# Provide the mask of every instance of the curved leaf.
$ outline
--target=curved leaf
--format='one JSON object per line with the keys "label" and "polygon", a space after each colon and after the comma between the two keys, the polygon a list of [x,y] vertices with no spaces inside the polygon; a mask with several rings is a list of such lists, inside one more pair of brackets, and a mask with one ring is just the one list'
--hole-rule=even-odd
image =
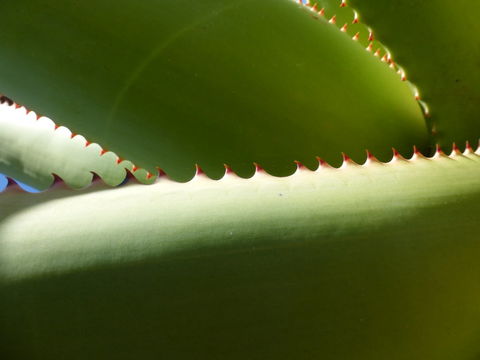
{"label": "curved leaf", "polygon": [[114,6],[107,0],[96,1],[94,7],[89,2],[19,0],[4,4],[0,17],[3,27],[0,37],[0,73],[1,91],[20,102],[59,121],[152,172],[157,164],[177,179],[189,179],[193,173],[195,163],[199,163],[210,175],[220,177],[226,162],[244,177],[254,172],[252,162],[259,162],[277,176],[293,172],[292,160],[299,160],[313,167],[315,154],[339,165],[341,150],[362,162],[366,147],[386,160],[392,145],[407,154],[413,144],[426,149],[428,142],[427,130],[421,112],[408,87],[395,72],[318,14],[291,0],[209,0],[203,1],[179,0],[117,1]]}
{"label": "curved leaf", "polygon": [[462,0],[453,2],[438,0],[425,1],[421,0],[395,1],[369,0],[348,0],[359,11],[365,22],[372,26],[376,37],[389,46],[396,59],[407,70],[407,77],[417,85],[423,100],[429,104],[431,117],[430,122],[437,139],[444,147],[451,146],[452,142],[477,141],[480,130],[480,73],[479,69],[480,45],[478,38],[480,27],[478,19],[480,15],[480,1]]}
{"label": "curved leaf", "polygon": [[12,189],[0,196],[0,354],[7,358],[129,359],[133,358],[200,359],[472,359],[478,354],[480,321],[480,245],[478,241],[480,202],[480,157],[472,153],[447,157],[440,153],[433,159],[426,159],[417,154],[411,162],[397,157],[391,163],[381,164],[372,159],[363,167],[348,161],[338,170],[322,165],[316,173],[301,167],[292,177],[276,178],[259,171],[252,179],[241,179],[230,173],[218,182],[201,175],[182,185],[163,178],[151,187],[131,183],[112,190],[98,183],[88,189],[74,192],[59,188],[37,195],[19,193]]}
{"label": "curved leaf", "polygon": [[128,161],[120,161],[114,153],[105,151],[97,144],[89,144],[84,137],[72,134],[66,127],[59,127],[52,121],[45,117],[39,117],[33,112],[29,112],[24,108],[18,108],[5,103],[0,105],[0,172],[8,176],[40,190],[45,190],[54,182],[53,174],[57,175],[73,188],[81,188],[90,185],[94,173],[98,175],[108,184],[114,186],[119,184],[126,178],[126,169],[133,171],[133,164]]}

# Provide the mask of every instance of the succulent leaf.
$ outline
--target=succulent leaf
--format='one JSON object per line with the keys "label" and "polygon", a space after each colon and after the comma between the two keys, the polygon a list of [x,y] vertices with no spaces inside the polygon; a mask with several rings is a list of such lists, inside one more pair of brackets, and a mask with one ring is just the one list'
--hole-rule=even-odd
{"label": "succulent leaf", "polygon": [[120,160],[114,153],[104,150],[97,144],[90,143],[82,136],[73,134],[67,128],[58,126],[51,120],[45,117],[39,117],[33,112],[28,112],[25,108],[3,103],[0,107],[0,172],[11,178],[24,183],[39,190],[44,190],[50,187],[54,180],[54,175],[59,177],[72,188],[82,188],[90,185],[94,174],[100,176],[104,182],[112,186],[118,185],[125,179],[127,169],[132,172],[134,168],[132,162]]}
{"label": "succulent leaf", "polygon": [[90,3],[73,1],[51,2],[32,0],[20,0],[4,4],[0,19],[4,29],[0,34],[0,90],[19,102],[54,119],[151,171],[157,166],[164,168],[172,177],[183,180],[191,178],[196,162],[211,176],[220,177],[226,162],[242,176],[252,175],[254,161],[261,163],[267,170],[276,175],[289,175],[293,170],[292,161],[296,159],[310,167],[314,167],[314,157],[318,155],[333,163],[340,164],[342,150],[361,163],[367,147],[385,161],[392,145],[407,155],[413,144],[426,149],[429,143],[427,129],[421,112],[409,88],[394,71],[366,51],[363,45],[305,6],[290,0],[247,1],[243,0],[173,1],[117,1],[114,8],[108,0],[96,1],[94,12]]}
{"label": "succulent leaf", "polygon": [[242,179],[230,172],[217,182],[200,173],[189,183],[176,183],[161,176],[156,184],[146,186],[130,183],[112,190],[98,181],[88,189],[76,191],[61,188],[34,195],[9,189],[0,196],[0,350],[8,358],[130,359],[135,358],[202,359],[471,359],[478,354],[478,335],[480,320],[479,264],[480,157],[472,152],[445,155],[439,151],[432,160],[416,154],[410,162],[398,156],[385,165],[370,157],[366,165],[357,165],[347,159],[339,170],[322,165],[315,173],[301,166],[291,177],[276,178],[259,169],[252,179]]}
{"label": "succulent leaf", "polygon": [[466,141],[476,142],[480,133],[480,73],[479,69],[480,47],[478,36],[480,29],[479,17],[480,13],[480,2],[468,0],[451,1],[435,0],[384,1],[380,0],[349,0],[348,2],[362,14],[362,19],[371,26],[378,38],[389,47],[396,59],[407,71],[406,76],[419,87],[421,98],[430,105],[430,125],[437,141],[445,148],[449,148],[453,142],[462,143]]}

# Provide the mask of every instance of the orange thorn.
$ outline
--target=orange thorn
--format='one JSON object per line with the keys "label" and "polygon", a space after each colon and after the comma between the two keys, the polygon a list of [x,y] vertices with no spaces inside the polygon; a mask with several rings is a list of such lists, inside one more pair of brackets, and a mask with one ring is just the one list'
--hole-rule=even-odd
{"label": "orange thorn", "polygon": [[340,31],[345,32],[346,32],[348,27],[347,23],[346,23],[341,27]]}
{"label": "orange thorn", "polygon": [[323,7],[318,13],[319,15],[324,16],[325,14],[325,10]]}
{"label": "orange thorn", "polygon": [[341,8],[344,7],[348,6],[347,5],[346,0],[342,0],[341,4],[340,5]]}
{"label": "orange thorn", "polygon": [[330,165],[326,162],[326,161],[321,158],[317,156],[316,155],[316,159],[319,163],[319,167],[325,167]]}
{"label": "orange thorn", "polygon": [[370,29],[369,34],[368,41],[372,42],[373,40],[374,42],[374,36],[372,31]]}
{"label": "orange thorn", "polygon": [[306,167],[299,161],[295,160],[294,163],[296,164],[297,168],[297,170],[303,169]]}
{"label": "orange thorn", "polygon": [[336,24],[336,15],[333,15],[331,19],[330,18],[329,23],[334,24]]}
{"label": "orange thorn", "polygon": [[359,40],[360,34],[358,31],[352,38],[352,39],[356,41]]}

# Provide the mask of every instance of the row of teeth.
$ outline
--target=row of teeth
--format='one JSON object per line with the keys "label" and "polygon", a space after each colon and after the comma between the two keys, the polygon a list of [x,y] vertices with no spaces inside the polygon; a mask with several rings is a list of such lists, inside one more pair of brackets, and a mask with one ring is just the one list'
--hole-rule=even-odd
{"label": "row of teeth", "polygon": [[[371,28],[367,27],[369,33],[368,36],[368,45],[365,49],[385,63],[399,75],[402,81],[407,81],[406,71],[394,61],[389,50],[385,48],[385,53],[382,57],[380,48],[374,51],[374,43],[375,37]],[[420,98],[420,94],[418,88],[410,82],[408,82],[415,99],[419,104],[426,118],[430,116],[430,111],[428,105]],[[319,9],[316,3],[312,5],[309,0],[292,0],[304,6],[321,17],[325,17],[325,9],[323,8]],[[356,24],[360,23],[358,12],[352,9],[354,15],[353,17],[352,24]],[[330,24],[337,25],[337,16],[333,15],[330,19],[326,19]],[[350,24],[346,23],[339,27],[339,30],[346,33],[349,25]],[[348,6],[346,0],[341,0],[339,7],[343,8]],[[358,32],[351,38],[355,41],[358,41],[360,37],[360,32]]]}
{"label": "row of teeth", "polygon": [[[13,109],[20,112],[27,117],[30,116],[38,121],[46,122],[51,127],[53,131],[61,131],[67,134],[71,139],[75,138],[82,139],[85,148],[94,145],[100,148],[99,155],[102,156],[108,153],[112,153],[116,158],[116,163],[119,164],[123,162],[124,160],[116,154],[102,147],[98,144],[90,141],[86,139],[81,135],[72,132],[67,128],[63,126],[57,124],[51,119],[47,117],[40,115],[33,111],[28,109],[24,106],[20,105],[5,97],[0,97],[0,106],[5,106]],[[133,170],[131,170],[135,172],[139,169],[137,166],[133,165]],[[153,174],[147,173],[147,179],[151,178]]]}
{"label": "row of teeth", "polygon": [[[371,52],[383,62],[387,64],[399,74],[402,81],[407,81],[406,73],[393,59],[390,52],[387,49],[382,57],[380,49],[373,51],[373,42],[375,38],[372,30],[367,27],[369,32],[368,37],[369,44],[366,48],[367,51]],[[52,122],[54,130],[61,128],[69,131],[67,128],[57,125],[50,119],[42,116],[18,104],[3,96],[0,96],[0,103],[8,105],[25,112],[26,115],[33,114],[37,120],[41,119]],[[451,154],[447,157],[465,156],[473,154],[480,155],[480,145],[475,152],[467,142],[465,151],[462,153],[454,143]],[[404,158],[393,148],[393,157],[390,162],[401,160],[410,161],[420,158],[430,159],[425,157],[414,147],[413,157],[408,160]],[[425,116],[429,116],[429,110],[427,104],[421,100],[418,88],[409,82],[411,88],[415,98],[421,106]],[[317,4],[311,5],[310,0],[294,0],[321,16],[325,17],[325,8],[318,9]],[[343,161],[340,168],[353,165],[362,166],[354,162],[347,154],[343,154]],[[363,165],[374,162],[386,164],[376,159],[372,154],[367,151],[367,159]],[[437,150],[431,159],[446,156],[437,146]],[[356,24],[360,22],[358,13],[352,9],[354,16],[351,24]],[[319,168],[326,167],[331,167],[328,163],[318,157]],[[334,14],[330,19],[327,20],[330,24],[337,25],[337,18]],[[133,165],[132,170],[126,169],[128,174],[132,174],[139,170],[138,166]],[[196,169],[196,176],[204,175],[202,169],[197,164]],[[255,173],[264,172],[260,165],[254,163],[256,171]],[[349,25],[346,23],[338,29],[346,33]],[[348,7],[346,0],[341,0],[339,8]],[[360,37],[360,32],[358,32],[351,38],[355,41],[358,41]],[[225,164],[226,171],[225,175],[235,173]],[[100,154],[101,156],[109,152],[109,151],[100,147]],[[158,177],[167,176],[162,170],[158,169]],[[305,168],[300,162],[296,162],[298,170]],[[154,175],[146,171],[146,179],[151,179]],[[85,148],[93,144],[85,139]],[[70,132],[70,139],[80,135]],[[116,155],[118,165],[124,160]],[[15,180],[9,179],[9,186],[15,184]],[[56,182],[61,181],[61,179],[56,178]]]}
{"label": "row of teeth", "polygon": [[[453,142],[451,154],[447,155],[437,146],[435,154],[429,158],[425,156],[415,147],[413,147],[413,154],[411,158],[407,159],[402,156],[396,149],[392,149],[393,153],[392,159],[387,162],[383,162],[377,159],[373,154],[368,151],[366,153],[366,159],[363,164],[359,164],[354,161],[347,155],[342,152],[343,160],[342,165],[337,168],[332,166],[322,159],[317,157],[319,167],[315,170],[311,170],[298,161],[294,161],[297,167],[296,171],[292,176],[301,171],[316,172],[320,172],[325,169],[340,170],[353,167],[367,167],[373,164],[378,164],[386,166],[399,162],[412,162],[421,160],[428,161],[432,161],[442,158],[458,159],[463,157],[480,156],[480,142],[475,151],[467,140],[463,153]],[[13,179],[5,176],[6,182],[5,186],[0,186],[0,192],[7,190],[29,192]],[[191,181],[196,179],[205,178],[213,181],[204,172],[199,165],[196,165],[196,171],[194,176]],[[68,189],[68,185],[58,176],[52,173],[54,180],[51,186],[59,186]],[[273,176],[269,174],[258,164],[254,162],[255,170],[253,177],[261,175],[264,176]],[[134,175],[135,169],[131,170],[125,169],[127,174],[125,179],[122,183],[122,185],[132,180],[139,181]],[[221,180],[232,176],[240,178],[228,165],[225,165],[225,175]],[[162,169],[157,168],[156,181],[166,178],[172,181]],[[101,180],[99,176],[92,172],[93,176],[92,183]]]}

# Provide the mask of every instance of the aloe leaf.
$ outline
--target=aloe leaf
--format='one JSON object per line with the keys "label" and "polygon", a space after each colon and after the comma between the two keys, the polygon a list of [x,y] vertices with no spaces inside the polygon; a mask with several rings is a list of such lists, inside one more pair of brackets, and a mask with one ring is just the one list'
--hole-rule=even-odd
{"label": "aloe leaf", "polygon": [[428,160],[417,153],[410,162],[396,156],[391,163],[381,164],[371,157],[364,167],[347,160],[339,170],[323,165],[315,173],[302,167],[291,177],[275,178],[260,170],[250,179],[242,179],[230,173],[217,182],[200,174],[188,183],[177,183],[162,177],[150,187],[131,183],[113,190],[97,182],[90,188],[74,192],[56,184],[54,190],[32,195],[10,188],[0,198],[0,354],[7,358],[129,359],[134,358],[205,359],[472,359],[478,354],[480,314],[479,259],[480,158],[471,151],[464,155],[454,152],[450,158],[440,153]]}
{"label": "aloe leaf", "polygon": [[0,35],[0,90],[16,100],[101,144],[150,171],[159,166],[176,179],[190,179],[197,162],[213,177],[220,177],[226,162],[242,176],[252,175],[254,160],[276,175],[287,175],[293,171],[292,160],[299,160],[313,168],[316,154],[336,164],[341,162],[340,152],[344,151],[358,161],[364,161],[364,151],[367,147],[385,161],[393,145],[407,155],[413,144],[425,149],[429,143],[427,129],[421,112],[407,84],[401,82],[396,73],[365,50],[364,46],[306,7],[291,0],[247,1],[243,0],[173,1],[117,1],[114,6],[107,0],[94,2],[58,1],[20,0],[4,4],[0,17],[3,26]]}
{"label": "aloe leaf", "polygon": [[72,134],[66,127],[58,127],[51,119],[44,117],[39,117],[33,112],[29,112],[25,109],[4,103],[0,105],[0,172],[39,190],[44,190],[50,187],[54,180],[54,173],[72,188],[81,188],[90,185],[94,174],[100,176],[105,183],[114,186],[119,184],[126,178],[126,170],[134,171],[133,163],[126,161],[122,161],[114,153],[104,150],[97,144],[91,144],[83,136]]}
{"label": "aloe leaf", "polygon": [[480,75],[478,61],[480,57],[480,47],[478,37],[480,26],[478,19],[480,15],[480,2],[467,0],[454,1],[430,0],[390,1],[372,0],[368,1],[348,0],[359,11],[362,20],[371,25],[376,37],[389,46],[397,61],[406,69],[406,76],[419,87],[420,95],[430,108],[430,124],[438,142],[446,148],[453,142],[476,141],[480,130],[480,106]]}

